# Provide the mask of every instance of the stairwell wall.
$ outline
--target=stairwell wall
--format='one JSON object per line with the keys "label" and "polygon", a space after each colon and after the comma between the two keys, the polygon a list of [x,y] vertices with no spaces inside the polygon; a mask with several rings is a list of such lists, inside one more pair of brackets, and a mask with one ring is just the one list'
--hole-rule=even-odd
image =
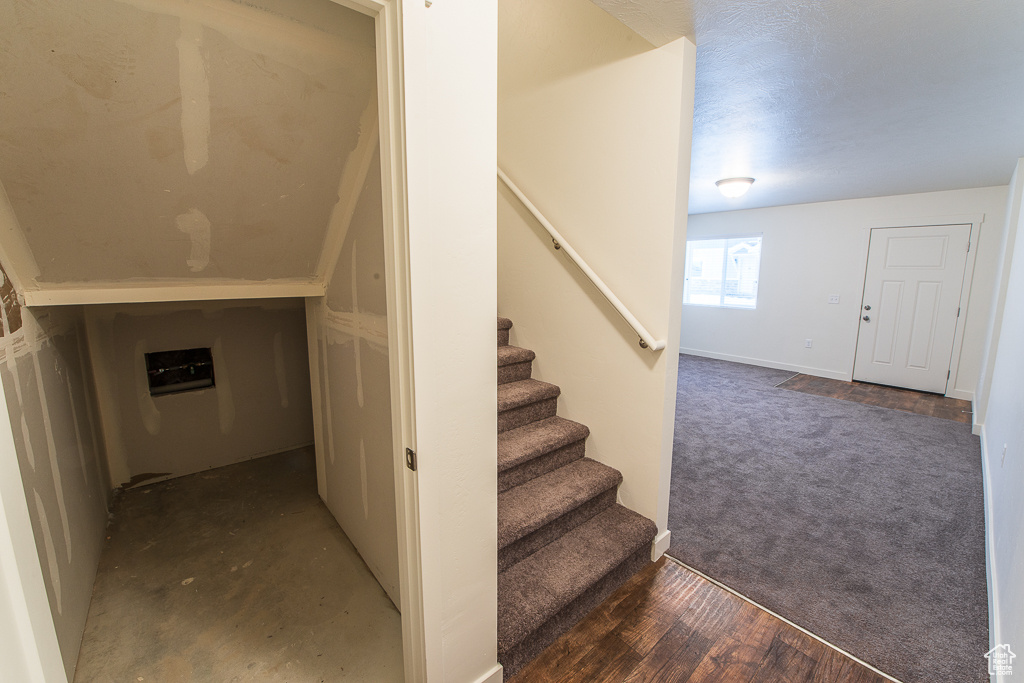
{"label": "stairwell wall", "polygon": [[[991,645],[1008,644],[1019,649],[1019,643],[1024,642],[1024,541],[1020,532],[1024,521],[1024,499],[1020,494],[1024,481],[1024,391],[1024,363],[1019,349],[1024,348],[1024,216],[1020,209],[1024,192],[1024,158],[1021,158],[1010,185],[1011,193],[1008,203],[1008,215],[1002,237],[1004,259],[996,274],[997,286],[993,296],[993,309],[988,344],[990,351],[982,368],[976,411],[976,432],[980,430],[986,490],[986,518],[991,636]],[[993,680],[1010,681],[1011,676],[993,676]],[[979,404],[986,409],[978,412]]]}
{"label": "stairwell wall", "polygon": [[639,348],[637,337],[582,273],[553,246],[545,231],[500,182],[498,196],[498,313],[513,320],[512,343],[537,351],[533,377],[560,385],[559,414],[590,426],[586,455],[620,470],[625,478],[618,495],[622,504],[656,521],[663,534],[657,547],[667,547],[667,508],[675,400],[682,258],[685,230],[694,79],[695,47],[685,38],[657,48],[588,1],[501,0],[499,7],[498,157],[500,165],[652,334],[668,341],[667,351],[653,352]]}

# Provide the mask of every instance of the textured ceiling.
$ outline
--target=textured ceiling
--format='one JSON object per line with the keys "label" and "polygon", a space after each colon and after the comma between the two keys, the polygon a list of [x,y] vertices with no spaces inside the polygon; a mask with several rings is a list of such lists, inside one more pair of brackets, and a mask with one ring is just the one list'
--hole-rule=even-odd
{"label": "textured ceiling", "polygon": [[[689,213],[694,213],[1007,184],[1024,146],[1024,3],[1019,0],[746,0],[592,0],[654,43],[659,45],[684,34],[694,38],[697,45],[697,79]],[[750,176],[757,179],[749,193],[740,199],[726,199],[717,192],[714,181],[731,176]]]}
{"label": "textured ceiling", "polygon": [[376,107],[374,27],[373,20],[324,0],[250,0],[246,2],[165,0],[10,0],[0,4],[0,179],[33,260],[32,286],[42,283],[107,282],[209,278],[252,280],[314,277],[331,217],[339,203],[339,185],[345,165],[360,139],[361,119]]}

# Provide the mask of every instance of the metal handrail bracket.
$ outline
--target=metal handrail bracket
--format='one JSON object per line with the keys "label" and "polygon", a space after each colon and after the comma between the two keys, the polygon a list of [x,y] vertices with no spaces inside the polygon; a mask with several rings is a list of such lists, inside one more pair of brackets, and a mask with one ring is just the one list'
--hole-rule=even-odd
{"label": "metal handrail bracket", "polygon": [[552,240],[555,249],[564,252],[588,278],[639,337],[639,346],[653,351],[663,350],[666,346],[666,340],[656,340],[603,281],[562,236],[551,223],[499,166],[496,174],[547,231]]}

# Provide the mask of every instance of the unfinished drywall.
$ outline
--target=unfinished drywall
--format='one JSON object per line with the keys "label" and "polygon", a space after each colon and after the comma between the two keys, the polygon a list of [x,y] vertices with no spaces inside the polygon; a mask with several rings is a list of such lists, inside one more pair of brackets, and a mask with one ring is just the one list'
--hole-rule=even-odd
{"label": "unfinished drywall", "polygon": [[[947,392],[957,398],[972,399],[975,391],[988,322],[1005,210],[1006,186],[830,202],[689,216],[688,239],[763,234],[757,310],[732,309],[683,305],[681,351],[845,380],[852,377],[870,228],[957,222],[968,223],[984,215],[979,234],[971,236],[977,253],[969,299],[957,375],[951,379]],[[839,295],[840,304],[829,304],[829,296]],[[804,339],[812,339],[812,348],[805,348]]]}
{"label": "unfinished drywall", "polygon": [[339,209],[343,170],[364,134],[359,125],[366,109],[376,110],[373,20],[327,0],[232,2],[228,0],[95,0],[83,4],[54,0],[17,0],[0,4],[0,72],[3,76],[0,122],[0,177],[13,211],[10,228],[27,244],[16,265],[24,287],[153,279],[256,280],[314,277],[328,225]]}
{"label": "unfinished drywall", "polygon": [[56,635],[68,680],[72,678],[88,610],[106,522],[108,491],[91,399],[92,390],[84,366],[88,363],[85,351],[83,315],[81,308],[22,309],[9,289],[6,276],[0,271],[4,301],[2,337],[0,341],[0,372],[28,509]]}
{"label": "unfinished drywall", "polygon": [[324,297],[307,300],[310,371],[316,384],[314,409],[318,416],[317,451],[320,495],[396,606],[400,606],[397,528],[391,406],[380,160],[375,150],[365,176],[365,182],[344,235],[340,236],[341,248]]}
{"label": "unfinished drywall", "polygon": [[[990,615],[992,630],[992,646],[1024,642],[1024,543],[1020,532],[1024,521],[1024,498],[1020,494],[1024,481],[1024,391],[1024,363],[1020,354],[1024,344],[1024,219],[1020,211],[1024,190],[1024,157],[1018,163],[1011,184],[1007,218],[1001,240],[1004,249],[997,272],[998,282],[992,296],[993,310],[991,331],[987,341],[990,349],[979,386],[978,404],[987,407],[980,416],[976,413],[976,431],[981,431],[982,451],[985,464]],[[1010,681],[1008,674],[993,680]]]}
{"label": "unfinished drywall", "polygon": [[622,471],[625,480],[618,491],[622,504],[659,523],[659,547],[667,547],[667,509],[676,384],[678,321],[688,175],[695,46],[684,38],[657,48],[586,0],[552,3],[541,0],[501,0],[499,30],[499,164],[655,338],[667,340],[668,349],[657,353],[639,348],[637,336],[586,277],[552,245],[547,234],[505,187],[498,186],[498,309],[513,321],[512,342],[537,351],[533,377],[560,385],[559,414],[590,426],[587,455]]}
{"label": "unfinished drywall", "polygon": [[[313,441],[304,311],[301,299],[86,306],[85,313],[110,466],[111,486],[132,485],[188,474],[306,445]],[[149,394],[145,353],[193,348],[212,348],[215,386],[191,391],[155,396]]]}

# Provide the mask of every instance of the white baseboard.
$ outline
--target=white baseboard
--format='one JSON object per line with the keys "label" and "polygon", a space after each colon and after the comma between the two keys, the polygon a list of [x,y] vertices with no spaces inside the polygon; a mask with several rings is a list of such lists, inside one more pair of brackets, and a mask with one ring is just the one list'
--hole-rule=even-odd
{"label": "white baseboard", "polygon": [[852,372],[843,372],[760,359],[688,348],[681,348],[680,353],[690,355],[777,369],[843,381],[852,381]]}
{"label": "white baseboard", "polygon": [[502,683],[503,679],[503,668],[501,664],[495,664],[495,666],[485,674],[477,679],[475,683]]}
{"label": "white baseboard", "polygon": [[652,552],[651,557],[652,561],[656,561],[667,551],[670,546],[671,534],[671,530],[665,529],[656,536],[652,543]]}
{"label": "white baseboard", "polygon": [[[1001,625],[999,610],[999,594],[998,577],[995,570],[995,546],[992,503],[991,498],[991,472],[989,468],[989,452],[984,425],[975,425],[980,433],[980,439],[983,474],[983,496],[985,523],[986,569],[988,593],[990,648],[1002,644]],[[1004,676],[992,676],[993,680],[997,679],[1002,683]],[[1007,677],[1006,683],[1010,683]]]}

